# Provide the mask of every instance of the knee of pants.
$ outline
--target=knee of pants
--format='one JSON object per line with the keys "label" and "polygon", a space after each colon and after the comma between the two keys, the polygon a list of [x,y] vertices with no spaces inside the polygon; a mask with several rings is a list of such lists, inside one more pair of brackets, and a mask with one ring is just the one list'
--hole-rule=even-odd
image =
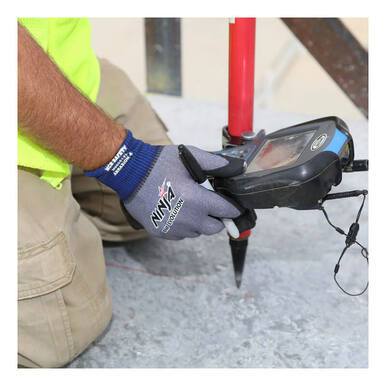
{"label": "knee of pants", "polygon": [[[76,266],[68,265],[69,270],[59,280],[51,281],[37,291],[19,291],[18,310],[18,337],[20,357],[25,358],[29,363],[21,360],[19,364],[29,367],[34,363],[34,367],[60,367],[65,365],[87,348],[105,329],[111,319],[112,311],[110,291],[106,281],[100,283],[98,290],[94,293],[91,292],[88,284]],[[56,262],[67,264],[64,261],[60,262],[54,258]]]}
{"label": "knee of pants", "polygon": [[[19,342],[18,365],[22,367],[56,368],[63,367],[68,364],[80,354],[95,340],[102,334],[111,319],[111,311],[107,310],[103,316],[103,320],[99,317],[98,326],[83,324],[75,333],[70,328],[63,326],[63,319],[55,318],[55,311],[51,309],[52,314],[48,317],[54,324],[49,326],[47,322],[40,322],[31,327],[19,323]],[[71,322],[67,315],[67,321]]]}
{"label": "knee of pants", "polygon": [[[23,251],[19,264],[18,328],[19,358],[19,364],[28,367],[61,367],[68,363],[89,346],[105,329],[111,319],[112,311],[110,291],[105,276],[99,281],[97,275],[91,274],[97,282],[91,283],[86,274],[78,264],[69,251],[65,238],[62,234],[42,247],[44,251],[34,255],[33,251]],[[96,268],[90,267],[91,271],[100,268]],[[39,270],[46,271],[43,275]]]}

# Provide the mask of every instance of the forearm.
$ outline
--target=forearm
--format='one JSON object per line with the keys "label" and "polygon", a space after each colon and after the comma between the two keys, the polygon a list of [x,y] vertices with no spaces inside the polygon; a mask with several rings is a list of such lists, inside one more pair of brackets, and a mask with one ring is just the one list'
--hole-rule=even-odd
{"label": "forearm", "polygon": [[34,139],[43,146],[51,150],[69,162],[87,170],[94,169],[108,162],[113,158],[126,135],[125,129],[115,122],[77,90],[64,76],[58,68],[43,51],[24,28],[18,25],[18,122],[23,132]]}

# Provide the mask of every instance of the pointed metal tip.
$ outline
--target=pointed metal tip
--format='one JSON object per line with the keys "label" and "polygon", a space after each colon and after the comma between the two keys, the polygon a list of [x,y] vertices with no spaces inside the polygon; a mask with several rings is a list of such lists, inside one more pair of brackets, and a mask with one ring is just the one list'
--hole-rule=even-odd
{"label": "pointed metal tip", "polygon": [[235,276],[235,280],[237,288],[239,289],[241,285],[242,279],[242,275],[240,274],[236,274]]}
{"label": "pointed metal tip", "polygon": [[230,245],[231,249],[233,266],[234,270],[235,280],[237,288],[240,288],[242,280],[242,276],[243,272],[247,249],[248,239],[236,240],[230,239]]}

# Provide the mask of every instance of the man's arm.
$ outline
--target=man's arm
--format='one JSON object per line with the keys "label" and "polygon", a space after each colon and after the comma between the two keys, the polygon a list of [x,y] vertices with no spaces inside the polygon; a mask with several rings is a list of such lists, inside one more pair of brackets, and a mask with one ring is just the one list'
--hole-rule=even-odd
{"label": "man's arm", "polygon": [[85,170],[95,169],[105,164],[113,158],[126,136],[126,131],[122,126],[115,122],[84,96],[71,84],[30,35],[26,29],[19,24],[18,29],[18,123],[23,132],[34,139],[40,144],[56,153],[69,162],[78,166]]}

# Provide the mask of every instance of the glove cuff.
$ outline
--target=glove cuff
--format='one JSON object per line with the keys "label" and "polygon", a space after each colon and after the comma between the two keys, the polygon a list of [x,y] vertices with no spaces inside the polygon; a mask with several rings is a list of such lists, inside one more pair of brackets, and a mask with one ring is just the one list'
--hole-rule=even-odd
{"label": "glove cuff", "polygon": [[161,146],[154,146],[135,139],[130,131],[128,131],[127,137],[112,160],[105,165],[97,169],[90,171],[85,171],[86,176],[94,177],[117,192],[121,200],[126,201],[142,184],[150,172],[162,148]]}

